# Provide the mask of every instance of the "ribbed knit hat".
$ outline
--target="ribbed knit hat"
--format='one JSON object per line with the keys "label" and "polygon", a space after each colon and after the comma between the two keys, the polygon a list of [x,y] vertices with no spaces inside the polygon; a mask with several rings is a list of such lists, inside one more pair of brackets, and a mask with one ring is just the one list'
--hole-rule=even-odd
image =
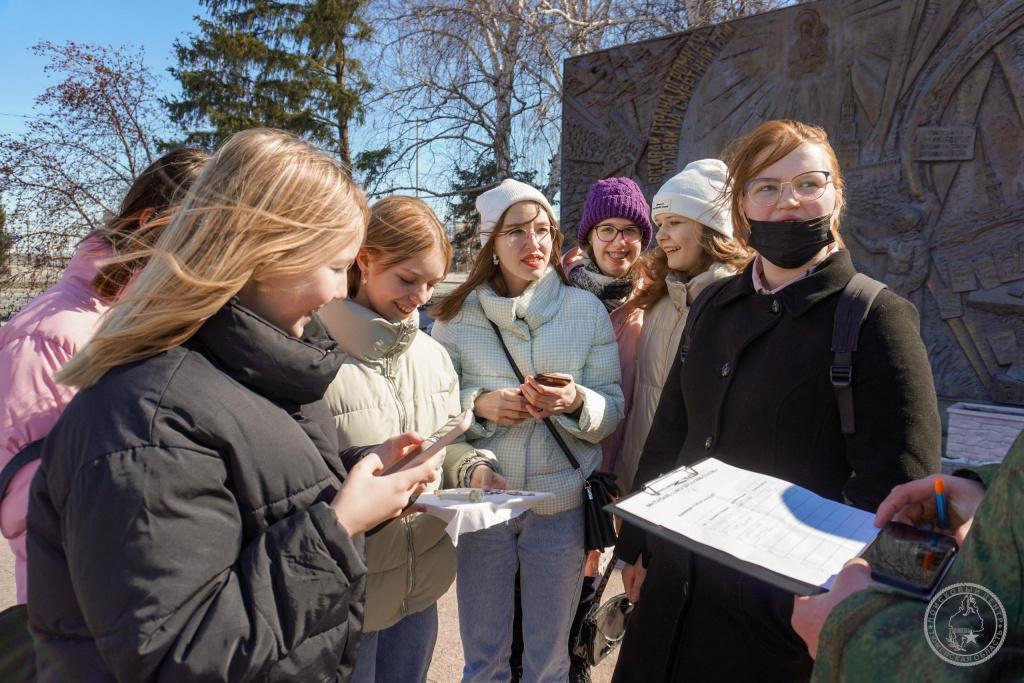
{"label": "ribbed knit hat", "polygon": [[590,188],[587,195],[578,232],[578,241],[581,246],[586,244],[590,230],[602,221],[611,218],[622,218],[632,221],[643,231],[642,246],[645,250],[653,238],[653,228],[650,218],[649,207],[639,186],[632,180],[626,177],[613,177],[596,181]]}
{"label": "ribbed knit hat", "polygon": [[666,213],[677,214],[693,220],[714,230],[727,237],[733,237],[733,228],[728,205],[723,196],[727,171],[727,165],[719,159],[702,159],[690,163],[682,171],[666,181],[655,195],[652,204],[652,217]]}
{"label": "ribbed knit hat", "polygon": [[535,202],[543,207],[554,216],[554,212],[545,196],[537,189],[525,183],[512,179],[505,179],[497,186],[479,195],[475,202],[475,206],[480,216],[479,239],[482,247],[486,244],[503,213],[514,204],[525,201]]}

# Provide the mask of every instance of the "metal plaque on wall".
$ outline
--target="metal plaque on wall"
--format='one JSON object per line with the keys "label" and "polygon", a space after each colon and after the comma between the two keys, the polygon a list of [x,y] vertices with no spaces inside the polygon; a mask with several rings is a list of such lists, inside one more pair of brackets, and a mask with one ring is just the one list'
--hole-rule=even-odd
{"label": "metal plaque on wall", "polygon": [[562,224],[574,228],[589,184],[600,178],[618,175],[634,177],[650,199],[662,183],[694,159],[719,156],[728,141],[768,119],[791,118],[825,127],[840,159],[848,190],[842,234],[859,270],[881,280],[917,305],[940,397],[1024,404],[1024,39],[1024,0],[822,0],[718,25],[576,57],[565,62],[562,145]]}

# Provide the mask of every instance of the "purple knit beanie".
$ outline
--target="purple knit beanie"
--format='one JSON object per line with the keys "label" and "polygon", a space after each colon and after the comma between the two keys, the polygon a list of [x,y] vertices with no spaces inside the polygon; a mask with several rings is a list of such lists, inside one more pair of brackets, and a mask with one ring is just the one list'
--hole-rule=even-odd
{"label": "purple knit beanie", "polygon": [[613,177],[596,181],[590,188],[587,195],[578,232],[578,239],[581,247],[587,243],[588,234],[592,228],[607,218],[623,218],[631,221],[643,231],[642,248],[646,249],[652,240],[653,232],[650,217],[650,209],[639,186],[628,177]]}

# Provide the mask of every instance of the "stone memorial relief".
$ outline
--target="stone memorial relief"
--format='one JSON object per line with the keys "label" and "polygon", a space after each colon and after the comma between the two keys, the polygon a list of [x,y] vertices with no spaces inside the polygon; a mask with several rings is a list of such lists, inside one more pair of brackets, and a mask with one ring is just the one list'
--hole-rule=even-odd
{"label": "stone memorial relief", "polygon": [[693,159],[719,155],[729,140],[770,118],[793,118],[825,127],[839,156],[848,189],[843,235],[859,269],[883,281],[918,307],[940,397],[1024,404],[1024,134],[1024,0],[822,0],[719,25],[578,57],[566,62],[564,79],[562,223],[574,230],[588,185],[601,177],[624,174],[637,180],[650,198],[661,183]]}

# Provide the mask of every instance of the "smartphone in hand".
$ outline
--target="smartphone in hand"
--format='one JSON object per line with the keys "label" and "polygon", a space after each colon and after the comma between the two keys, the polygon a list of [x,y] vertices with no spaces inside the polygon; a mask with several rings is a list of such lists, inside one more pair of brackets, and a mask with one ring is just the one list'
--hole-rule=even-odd
{"label": "smartphone in hand", "polygon": [[546,373],[539,373],[533,377],[538,383],[545,386],[557,388],[566,386],[574,380],[569,376]]}
{"label": "smartphone in hand", "polygon": [[467,411],[454,417],[430,439],[431,443],[425,442],[421,450],[408,455],[393,463],[387,468],[380,472],[378,476],[386,476],[408,468],[415,467],[427,461],[453,442],[471,426],[473,419],[473,411]]}
{"label": "smartphone in hand", "polygon": [[931,531],[919,529],[899,522],[891,522],[886,524],[875,539],[860,556],[869,562],[874,580],[907,592],[918,597],[926,597],[932,594],[955,558],[957,548],[953,537]]}

